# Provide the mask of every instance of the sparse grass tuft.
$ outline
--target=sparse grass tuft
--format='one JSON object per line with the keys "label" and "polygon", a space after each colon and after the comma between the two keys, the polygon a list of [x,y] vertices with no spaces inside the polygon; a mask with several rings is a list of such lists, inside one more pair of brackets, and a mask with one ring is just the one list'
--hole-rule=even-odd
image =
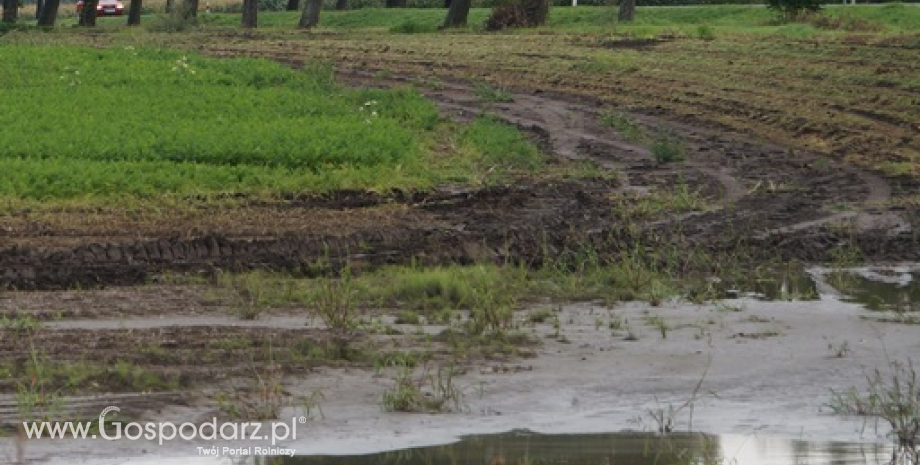
{"label": "sparse grass tuft", "polygon": [[911,360],[909,358],[906,362],[894,361],[889,364],[887,373],[877,369],[866,377],[868,386],[865,392],[858,391],[855,387],[842,392],[831,390],[831,399],[828,404],[832,411],[837,414],[863,416],[887,423],[890,428],[890,433],[897,445],[917,458],[920,453],[920,393],[920,383]]}
{"label": "sparse grass tuft", "polygon": [[428,366],[424,367],[421,374],[416,377],[412,368],[404,367],[398,370],[394,386],[385,390],[382,395],[381,402],[381,408],[388,412],[437,413],[463,410],[463,391],[455,383],[456,367],[452,364],[448,366],[441,366],[433,371]]}
{"label": "sparse grass tuft", "polygon": [[663,164],[668,163],[681,161],[685,159],[685,149],[682,141],[676,136],[667,132],[659,132],[655,137],[650,149],[658,162]]}
{"label": "sparse grass tuft", "polygon": [[484,82],[476,83],[474,89],[477,96],[485,102],[494,103],[509,103],[514,101],[514,98],[511,92],[508,88],[501,86],[494,86]]}
{"label": "sparse grass tuft", "polygon": [[621,136],[626,141],[634,143],[639,143],[644,141],[647,137],[644,130],[641,125],[636,122],[624,113],[612,111],[606,111],[601,114],[602,122],[607,126],[614,128]]}

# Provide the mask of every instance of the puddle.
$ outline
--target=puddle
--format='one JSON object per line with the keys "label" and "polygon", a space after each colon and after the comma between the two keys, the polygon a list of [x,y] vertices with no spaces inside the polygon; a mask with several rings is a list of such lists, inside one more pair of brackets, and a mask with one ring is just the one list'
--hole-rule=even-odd
{"label": "puddle", "polygon": [[465,465],[534,464],[601,465],[725,464],[756,465],[889,464],[891,459],[892,449],[884,444],[820,443],[764,437],[724,436],[697,434],[673,434],[665,436],[647,433],[632,433],[569,435],[545,435],[522,431],[496,435],[472,436],[450,445],[403,450],[361,456],[324,456],[284,458],[278,463],[288,465],[380,465],[389,464],[412,465],[446,464]]}
{"label": "puddle", "polygon": [[819,291],[814,279],[806,270],[799,268],[794,269],[778,270],[762,273],[755,273],[743,280],[722,280],[717,287],[721,290],[720,298],[737,298],[744,297],[767,301],[788,301],[817,300],[819,296]]}
{"label": "puddle", "polygon": [[812,275],[825,287],[837,293],[841,300],[860,304],[870,310],[876,311],[915,312],[920,311],[920,265],[896,267],[866,267],[837,270],[833,269],[812,269]]}
{"label": "puddle", "polygon": [[893,277],[884,274],[883,278],[895,278],[890,280],[879,280],[874,277],[854,272],[839,272],[829,274],[827,278],[828,282],[844,294],[843,300],[864,305],[868,310],[883,311],[910,312],[920,311],[920,272],[903,273]]}
{"label": "puddle", "polygon": [[649,433],[582,434],[547,435],[520,430],[496,435],[469,436],[454,444],[391,451],[365,455],[226,458],[216,459],[190,460],[195,463],[299,465],[529,465],[545,464],[570,465],[685,465],[699,464],[746,465],[911,465],[910,459],[893,460],[893,448],[887,445],[838,442],[814,442],[755,436],[691,434],[672,434],[665,436]]}
{"label": "puddle", "polygon": [[741,281],[723,280],[717,284],[723,298],[750,298],[766,301],[802,301],[817,300],[823,297],[832,297],[846,302],[857,303],[872,311],[920,312],[920,264],[911,264],[898,266],[878,266],[837,269],[816,267],[811,269],[775,270]]}

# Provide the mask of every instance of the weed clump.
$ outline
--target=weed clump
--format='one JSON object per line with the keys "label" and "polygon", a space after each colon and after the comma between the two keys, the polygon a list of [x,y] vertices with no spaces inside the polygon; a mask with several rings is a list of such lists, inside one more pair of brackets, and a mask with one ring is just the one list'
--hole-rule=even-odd
{"label": "weed clump", "polygon": [[650,148],[657,161],[663,164],[685,160],[685,150],[682,142],[674,135],[667,133],[660,133]]}
{"label": "weed clump", "polygon": [[522,6],[517,3],[513,3],[496,7],[487,19],[485,27],[487,31],[499,31],[508,28],[522,28],[531,26]]}
{"label": "weed clump", "polygon": [[394,386],[384,391],[381,400],[381,408],[388,412],[439,413],[463,410],[464,391],[455,383],[454,377],[458,372],[454,365],[438,367],[435,371],[426,366],[418,377],[413,376],[413,369],[408,366],[402,368],[398,371]]}
{"label": "weed clump", "polygon": [[785,22],[798,20],[804,12],[816,13],[821,9],[821,4],[820,0],[767,0],[767,7],[779,13],[779,19]]}
{"label": "weed clump", "polygon": [[890,364],[888,374],[878,369],[866,376],[868,387],[864,393],[854,388],[841,392],[831,390],[832,396],[828,405],[834,413],[846,415],[857,415],[876,419],[887,423],[891,429],[890,434],[903,451],[915,459],[920,456],[920,392],[920,384],[911,360],[905,362],[894,361]]}

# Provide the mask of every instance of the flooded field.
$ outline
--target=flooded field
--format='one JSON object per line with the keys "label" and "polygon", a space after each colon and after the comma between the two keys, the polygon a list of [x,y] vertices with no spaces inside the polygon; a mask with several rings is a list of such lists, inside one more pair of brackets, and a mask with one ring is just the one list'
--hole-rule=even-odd
{"label": "flooded field", "polygon": [[[57,464],[174,463],[572,465],[661,464],[813,465],[890,463],[894,436],[871,400],[873,386],[890,389],[920,352],[920,271],[915,264],[889,264],[919,260],[915,120],[907,105],[914,94],[897,77],[854,81],[853,75],[913,76],[911,44],[735,36],[712,41],[683,37],[629,53],[633,63],[621,71],[597,60],[610,46],[589,36],[434,34],[423,44],[408,35],[277,35],[201,31],[189,36],[165,35],[160,46],[189,47],[225,59],[254,55],[300,68],[314,60],[331,60],[342,86],[407,88],[436,102],[434,119],[455,129],[485,114],[524,132],[546,170],[496,180],[486,164],[481,178],[457,185],[453,176],[425,190],[340,188],[272,197],[237,195],[179,198],[164,206],[7,206],[0,229],[0,461]],[[300,436],[277,445],[295,454],[294,458],[206,457],[197,450],[265,446],[240,440],[221,443],[24,438],[21,419],[92,420],[110,405],[120,407],[120,421],[240,422],[303,416]],[[439,155],[455,142],[440,132],[430,141],[432,154]],[[119,45],[130,36],[97,34],[93,46]],[[834,93],[813,85],[815,76],[833,77]],[[805,69],[801,75],[776,78],[775,69]],[[880,95],[878,101],[853,101],[862,95]]]}

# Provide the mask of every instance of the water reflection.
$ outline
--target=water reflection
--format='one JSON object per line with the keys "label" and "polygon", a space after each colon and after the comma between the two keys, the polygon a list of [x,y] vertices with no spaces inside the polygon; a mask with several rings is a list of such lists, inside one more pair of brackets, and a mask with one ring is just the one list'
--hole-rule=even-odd
{"label": "water reflection", "polygon": [[856,270],[828,273],[826,278],[828,283],[845,295],[844,300],[862,304],[870,310],[883,311],[910,312],[920,311],[920,271],[900,272],[873,270]]}
{"label": "water reflection", "polygon": [[720,298],[730,298],[747,297],[771,301],[816,300],[819,296],[816,284],[809,273],[803,268],[796,266],[791,266],[779,269],[771,269],[751,273],[742,277],[723,277],[718,286]]}
{"label": "water reflection", "polygon": [[[244,463],[263,465],[546,465],[687,465],[695,464],[750,465],[871,465],[891,464],[893,449],[887,445],[847,443],[822,443],[753,436],[719,436],[700,434],[673,434],[665,436],[643,433],[594,434],[586,435],[543,435],[521,430],[505,434],[468,437],[457,443],[449,445],[410,449],[360,456],[316,456],[256,458]],[[900,465],[917,465],[908,459],[896,461]]]}

